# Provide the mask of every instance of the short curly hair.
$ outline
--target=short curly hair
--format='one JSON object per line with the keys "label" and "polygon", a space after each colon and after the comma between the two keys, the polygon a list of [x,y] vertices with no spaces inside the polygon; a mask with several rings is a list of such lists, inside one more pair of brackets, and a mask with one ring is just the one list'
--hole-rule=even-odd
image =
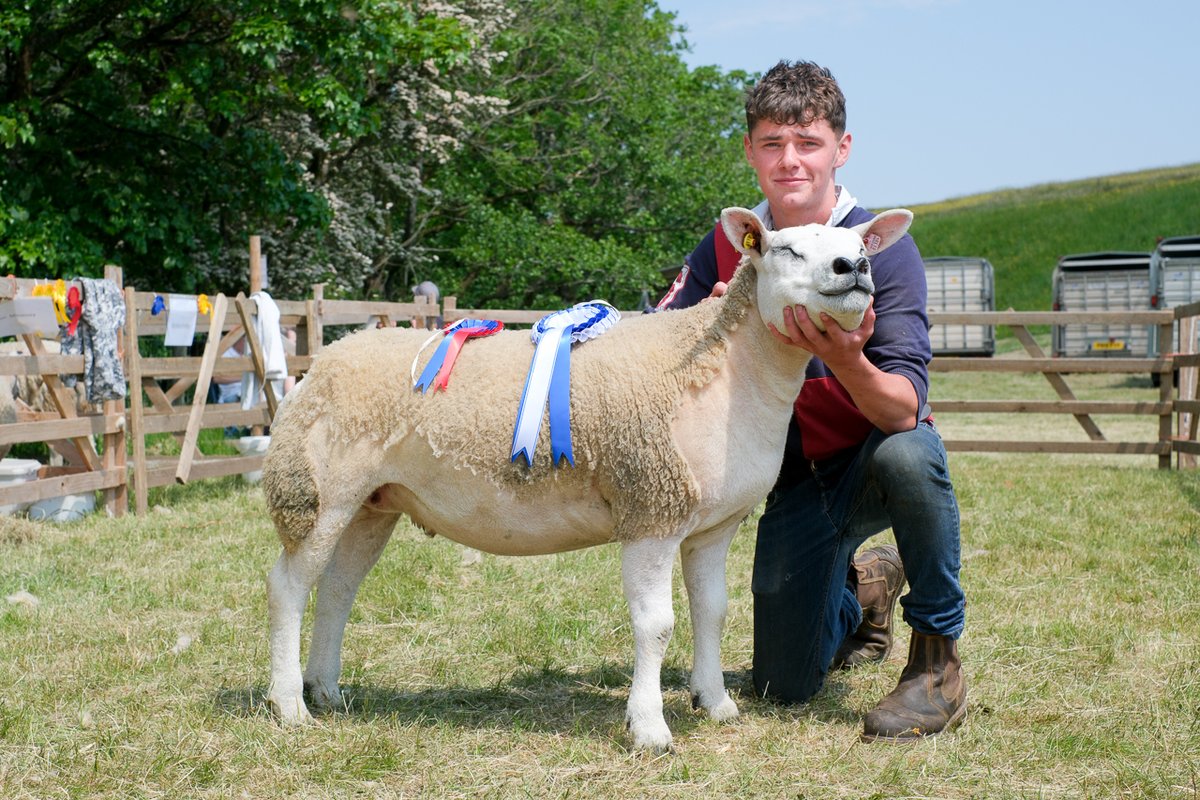
{"label": "short curly hair", "polygon": [[845,133],[846,121],[845,97],[829,69],[807,61],[789,62],[783,59],[773,67],[753,86],[747,92],[745,105],[747,132],[751,132],[759,120],[788,125],[798,124],[807,126],[820,119],[826,120],[837,136]]}

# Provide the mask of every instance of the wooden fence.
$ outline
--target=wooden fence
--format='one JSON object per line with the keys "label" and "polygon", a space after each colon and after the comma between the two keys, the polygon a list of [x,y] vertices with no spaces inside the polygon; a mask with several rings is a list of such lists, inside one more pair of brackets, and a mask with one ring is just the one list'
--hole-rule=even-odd
{"label": "wooden fence", "polygon": [[[215,376],[239,377],[253,371],[262,385],[265,367],[262,348],[250,319],[259,311],[254,300],[244,295],[213,297],[211,314],[198,314],[195,334],[206,337],[202,355],[143,356],[147,339],[165,334],[166,315],[152,313],[157,293],[123,289],[127,317],[122,336],[122,361],[128,386],[126,402],[110,401],[95,413],[78,415],[74,394],[63,387],[60,375],[83,373],[84,356],[48,353],[39,336],[22,336],[30,355],[0,356],[0,375],[41,376],[55,409],[19,411],[16,423],[0,424],[0,445],[49,441],[68,453],[66,467],[43,467],[35,480],[0,488],[0,505],[23,504],[75,494],[103,491],[105,510],[116,517],[128,511],[130,489],[136,513],[146,512],[150,487],[248,472],[262,468],[262,455],[205,455],[198,446],[201,429],[245,426],[260,434],[274,416],[277,400],[272,392],[263,392],[265,400],[245,410],[240,403],[208,404],[208,390]],[[295,353],[287,355],[287,375],[301,377],[322,345],[326,326],[362,326],[373,320],[385,325],[398,323],[426,327],[438,316],[438,308],[421,297],[410,303],[326,300],[319,285],[310,300],[278,301],[281,328],[296,331]],[[180,443],[178,456],[148,453],[146,437],[169,433]],[[39,281],[13,278],[0,288],[0,300],[29,293]],[[222,357],[231,345],[244,336],[249,347],[243,358]],[[120,271],[111,267],[105,277],[121,285]],[[92,437],[100,437],[103,446],[97,451]]]}
{"label": "wooden fence", "polygon": [[[99,491],[108,514],[124,514],[132,491],[135,512],[145,513],[149,487],[247,472],[261,468],[262,455],[206,456],[198,447],[200,430],[236,426],[263,432],[275,413],[275,397],[266,391],[266,401],[244,410],[240,404],[208,404],[208,389],[214,377],[254,372],[262,382],[264,368],[262,348],[249,321],[258,312],[253,298],[215,296],[211,314],[198,317],[197,334],[206,336],[202,355],[143,356],[147,339],[165,334],[165,315],[152,314],[156,293],[125,288],[126,322],[123,334],[123,361],[130,390],[126,402],[110,401],[94,413],[79,415],[59,375],[83,372],[83,356],[48,354],[37,337],[24,336],[30,355],[0,357],[0,375],[39,375],[49,391],[55,409],[23,413],[16,423],[0,425],[0,445],[28,442],[56,442],[72,455],[64,467],[43,467],[36,480],[0,488],[0,506]],[[1180,341],[1195,344],[1200,303],[1154,312],[998,312],[932,313],[931,324],[1007,325],[1024,348],[1024,357],[935,357],[930,372],[1023,372],[1043,375],[1058,396],[1056,400],[988,399],[934,399],[935,413],[1001,413],[1070,415],[1087,434],[1088,441],[946,440],[948,450],[975,452],[1097,453],[1154,455],[1165,469],[1177,454],[1180,466],[1192,466],[1200,450],[1197,436],[1200,402],[1196,398],[1196,377],[1200,362],[1194,346],[1158,349],[1167,354],[1156,358],[1054,358],[1046,355],[1029,332],[1029,326],[1118,323],[1155,326],[1159,342],[1171,342],[1178,327]],[[283,328],[296,331],[295,354],[287,354],[287,374],[301,377],[322,347],[327,326],[362,326],[370,321],[430,328],[439,315],[448,324],[462,318],[497,319],[511,325],[533,325],[546,310],[460,309],[454,297],[447,297],[440,308],[417,297],[414,303],[326,300],[319,285],[308,300],[277,300]],[[1155,402],[1077,399],[1067,377],[1079,373],[1157,374],[1160,394]],[[1096,422],[1095,415],[1150,415],[1158,418],[1157,437],[1146,441],[1110,441]],[[146,438],[169,433],[179,442],[179,456],[150,454]],[[0,288],[0,300],[29,292],[36,281],[15,279]],[[221,355],[244,334],[249,347],[244,357],[232,358]],[[120,271],[110,267],[105,276],[120,285]]]}
{"label": "wooden fence", "polygon": [[[1008,326],[1025,351],[1025,357],[1005,358],[935,357],[930,365],[930,372],[953,372],[960,371],[1041,373],[1057,394],[1058,400],[960,400],[935,398],[930,402],[935,413],[1006,413],[1071,415],[1088,436],[1088,441],[945,440],[948,451],[1157,455],[1160,469],[1170,467],[1173,453],[1196,454],[1195,422],[1183,419],[1182,439],[1172,435],[1172,421],[1176,414],[1189,413],[1194,421],[1196,384],[1195,325],[1200,303],[1161,311],[1131,312],[942,312],[929,314],[931,324]],[[1154,358],[1098,357],[1048,357],[1029,332],[1029,326],[1100,324],[1152,326],[1159,342],[1173,342],[1175,322],[1179,321],[1181,347],[1159,347],[1166,355]],[[1116,400],[1079,400],[1068,382],[1068,375],[1088,373],[1158,375],[1159,396],[1156,402]],[[1157,416],[1157,436],[1153,441],[1109,441],[1093,416],[1098,415]],[[1173,375],[1180,367],[1189,367],[1179,381],[1180,398],[1173,397]]]}

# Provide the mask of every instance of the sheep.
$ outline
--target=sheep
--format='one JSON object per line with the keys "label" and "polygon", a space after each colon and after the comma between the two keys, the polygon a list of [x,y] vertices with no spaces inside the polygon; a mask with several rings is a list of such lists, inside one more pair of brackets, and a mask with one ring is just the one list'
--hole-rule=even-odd
{"label": "sheep", "polygon": [[[720,225],[744,257],[724,297],[691,308],[623,319],[608,332],[573,349],[570,410],[575,466],[553,466],[545,425],[531,465],[508,459],[514,419],[533,349],[527,332],[506,331],[465,345],[446,391],[416,392],[404,380],[427,333],[398,329],[360,331],[327,347],[278,411],[263,468],[264,494],[283,549],[268,577],[270,680],[267,704],[284,726],[311,721],[303,693],[320,709],[343,705],[338,683],[344,629],[358,587],[379,556],[401,514],[426,531],[495,555],[552,554],[612,542],[620,544],[623,587],[631,617],[636,656],[625,716],[636,749],[669,750],[673,739],[664,718],[659,672],[674,625],[671,591],[674,556],[680,553],[695,642],[689,689],[695,706],[719,721],[736,718],[739,710],[725,689],[718,653],[727,607],[725,560],[738,525],[765,498],[779,471],[790,414],[811,355],[774,337],[768,326],[784,330],[783,308],[803,304],[815,321],[823,310],[847,330],[859,327],[873,288],[866,256],[898,241],[911,223],[911,212],[893,209],[853,229],[812,225],[771,232],[751,210],[732,208],[723,211]],[[302,614],[314,585],[317,597],[309,658],[303,673],[299,661]]]}

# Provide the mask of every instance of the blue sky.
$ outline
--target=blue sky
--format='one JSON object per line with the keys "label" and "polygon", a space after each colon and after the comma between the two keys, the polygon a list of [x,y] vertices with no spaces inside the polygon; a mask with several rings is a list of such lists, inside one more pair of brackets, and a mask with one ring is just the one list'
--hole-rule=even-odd
{"label": "blue sky", "polygon": [[804,0],[745,2],[725,0],[659,0],[660,9],[675,12],[693,52],[684,56],[691,67],[706,64],[761,73],[781,59],[814,61],[832,70],[848,99],[848,129],[853,137],[852,155],[837,177],[863,205],[874,208],[936,201],[980,192],[1200,162],[1200,3],[1195,0],[1092,0]]}

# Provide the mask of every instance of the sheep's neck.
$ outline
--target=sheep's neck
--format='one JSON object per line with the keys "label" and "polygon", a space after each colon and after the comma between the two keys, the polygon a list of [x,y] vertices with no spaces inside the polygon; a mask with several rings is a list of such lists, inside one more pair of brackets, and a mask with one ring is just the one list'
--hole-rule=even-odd
{"label": "sheep's neck", "polygon": [[726,293],[723,306],[711,326],[711,334],[726,340],[726,368],[736,375],[736,380],[743,385],[759,387],[758,392],[790,407],[803,384],[805,369],[812,355],[801,348],[781,343],[775,338],[762,320],[757,307],[757,271],[746,262],[735,273]]}

